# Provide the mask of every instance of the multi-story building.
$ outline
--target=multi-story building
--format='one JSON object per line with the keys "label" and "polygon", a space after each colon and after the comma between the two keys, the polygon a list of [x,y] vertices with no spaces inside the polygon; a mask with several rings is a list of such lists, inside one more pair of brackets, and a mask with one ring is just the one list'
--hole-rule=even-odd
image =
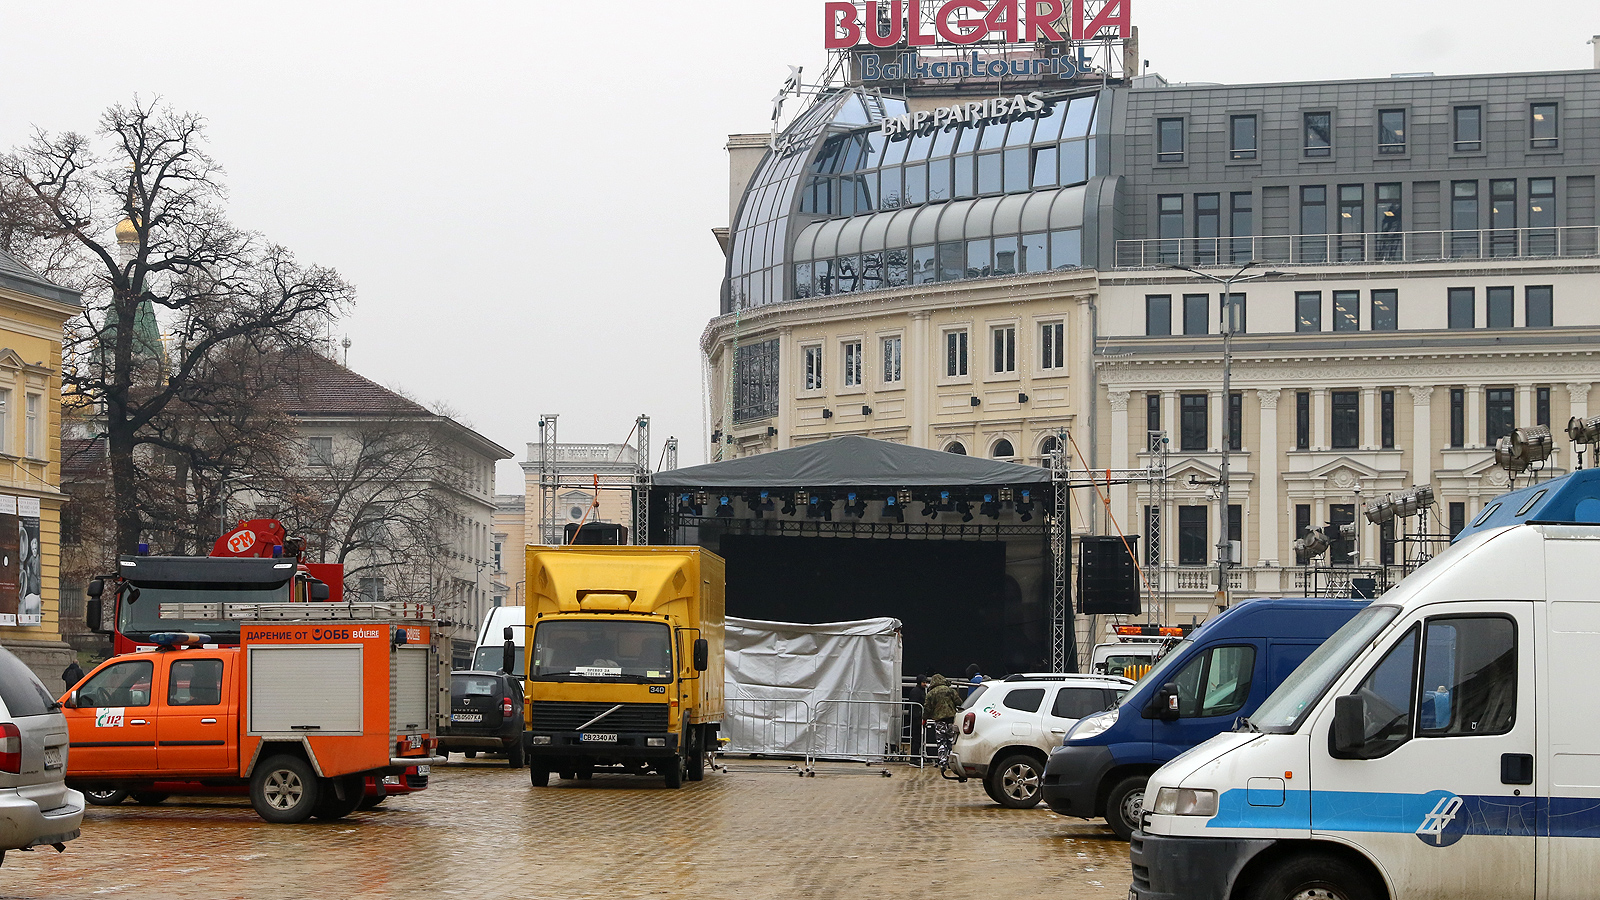
{"label": "multi-story building", "polygon": [[[1039,462],[1065,431],[1075,468],[1141,469],[1152,463],[1149,431],[1165,435],[1166,491],[1118,485],[1107,509],[1078,518],[1077,527],[1140,533],[1171,603],[1161,614],[1185,620],[1211,608],[1217,546],[1224,527],[1239,549],[1229,581],[1233,596],[1293,592],[1306,585],[1291,545],[1308,527],[1357,521],[1364,499],[1429,483],[1437,491],[1436,531],[1457,529],[1509,483],[1491,448],[1514,428],[1586,415],[1600,363],[1592,354],[1600,329],[1600,251],[1594,182],[1600,157],[1600,70],[1228,86],[1169,84],[1154,75],[1085,88],[1027,83],[1035,98],[987,118],[956,88],[906,82],[902,98],[846,87],[822,97],[765,150],[739,135],[729,141],[737,198],[721,311],[702,340],[712,369],[713,455],[727,458],[851,433],[966,453]],[[1379,566],[1392,560],[1399,534],[1363,523],[1355,540],[1338,542],[1321,562]],[[1232,389],[1223,397],[1221,288],[1217,282],[1256,262],[1232,288]],[[1228,511],[1216,490],[1224,441],[1232,457]],[[1574,448],[1561,445],[1546,471],[1571,468]]]}
{"label": "multi-story building", "polygon": [[496,494],[491,534],[496,596],[491,598],[494,606],[522,606],[525,587],[525,555],[527,520],[525,495]]}
{"label": "multi-story building", "polygon": [[[631,491],[608,489],[605,485],[635,475],[639,452],[632,444],[556,443],[553,471],[561,479],[553,507],[547,504],[541,482],[544,455],[543,444],[530,441],[527,445],[527,460],[521,464],[525,478],[525,540],[529,543],[560,543],[567,524],[618,524],[633,532],[633,500]],[[585,484],[584,478],[600,475],[602,488],[596,493],[592,480]],[[598,506],[591,507],[598,498]]]}

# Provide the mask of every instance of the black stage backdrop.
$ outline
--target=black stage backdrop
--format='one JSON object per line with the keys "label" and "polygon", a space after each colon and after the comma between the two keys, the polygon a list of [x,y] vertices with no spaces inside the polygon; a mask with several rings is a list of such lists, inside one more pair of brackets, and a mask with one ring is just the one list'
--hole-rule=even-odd
{"label": "black stage backdrop", "polygon": [[977,663],[987,676],[1031,666],[1044,650],[1017,620],[1015,589],[1007,590],[1004,543],[995,542],[847,539],[722,535],[718,552],[727,560],[727,613],[735,617],[814,624],[877,617],[895,617],[903,623],[903,670],[906,676],[934,671],[959,678],[970,663]]}

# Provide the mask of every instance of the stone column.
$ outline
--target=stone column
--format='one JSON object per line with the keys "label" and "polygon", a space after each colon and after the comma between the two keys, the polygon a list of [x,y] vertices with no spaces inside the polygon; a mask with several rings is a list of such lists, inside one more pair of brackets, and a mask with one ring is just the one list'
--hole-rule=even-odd
{"label": "stone column", "polygon": [[1163,424],[1163,428],[1168,435],[1170,452],[1179,453],[1180,443],[1180,426],[1178,396],[1176,391],[1162,391],[1161,396]]}
{"label": "stone column", "polygon": [[1468,448],[1483,448],[1485,444],[1484,401],[1484,387],[1480,385],[1470,385],[1465,388],[1465,434],[1464,446]]}
{"label": "stone column", "polygon": [[1208,416],[1209,422],[1208,449],[1213,452],[1220,452],[1226,437],[1226,399],[1220,390],[1210,390],[1208,394]]}
{"label": "stone column", "polygon": [[1279,545],[1282,522],[1280,503],[1278,424],[1278,407],[1281,391],[1277,389],[1257,391],[1261,412],[1259,424],[1259,440],[1256,452],[1257,463],[1255,467],[1260,488],[1259,501],[1256,505],[1255,527],[1259,534],[1258,564],[1264,566],[1278,566]]}
{"label": "stone column", "polygon": [[[1566,386],[1569,393],[1571,405],[1570,416],[1583,419],[1589,418],[1588,398],[1592,385],[1588,384],[1571,383]],[[1597,52],[1600,52],[1600,44],[1597,44]]]}
{"label": "stone column", "polygon": [[932,420],[933,386],[937,382],[939,355],[932,345],[931,312],[923,310],[910,313],[911,327],[903,347],[903,372],[908,381],[906,401],[909,430],[907,443],[912,446],[936,449],[931,442],[930,424]]}
{"label": "stone column", "polygon": [[1327,389],[1316,389],[1311,392],[1311,450],[1324,451],[1329,449],[1328,427],[1329,423],[1329,393]]}
{"label": "stone column", "polygon": [[[1107,395],[1111,412],[1110,453],[1110,467],[1120,470],[1130,468],[1129,457],[1130,440],[1128,406],[1130,394],[1127,390],[1108,390]],[[1124,522],[1124,531],[1136,532],[1137,525],[1130,518],[1129,489],[1127,484],[1114,484],[1110,490],[1112,508],[1118,518]]]}
{"label": "stone column", "polygon": [[1359,447],[1364,450],[1376,450],[1381,444],[1378,425],[1378,388],[1363,388],[1361,392],[1361,431]]}
{"label": "stone column", "polygon": [[1409,388],[1414,401],[1413,416],[1413,433],[1411,453],[1413,486],[1431,483],[1432,469],[1432,439],[1431,400],[1435,390],[1434,386],[1413,386]]}
{"label": "stone column", "polygon": [[1535,424],[1535,415],[1534,386],[1530,384],[1520,384],[1517,388],[1517,395],[1514,422],[1518,428]]}

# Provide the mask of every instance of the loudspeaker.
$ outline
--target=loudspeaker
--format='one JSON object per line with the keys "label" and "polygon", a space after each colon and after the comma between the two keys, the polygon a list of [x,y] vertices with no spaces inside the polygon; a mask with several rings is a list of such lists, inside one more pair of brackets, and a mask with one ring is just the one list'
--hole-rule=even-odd
{"label": "loudspeaker", "polygon": [[[567,543],[581,545],[626,545],[628,541],[628,529],[620,524],[610,523],[585,523],[579,531],[579,523],[567,523],[565,527]],[[574,534],[578,538],[574,542]]]}
{"label": "loudspeaker", "polygon": [[1078,583],[1079,612],[1088,615],[1140,615],[1142,611],[1140,584],[1134,560],[1138,550],[1137,535],[1124,537],[1118,536],[1083,536],[1079,538],[1080,548]]}

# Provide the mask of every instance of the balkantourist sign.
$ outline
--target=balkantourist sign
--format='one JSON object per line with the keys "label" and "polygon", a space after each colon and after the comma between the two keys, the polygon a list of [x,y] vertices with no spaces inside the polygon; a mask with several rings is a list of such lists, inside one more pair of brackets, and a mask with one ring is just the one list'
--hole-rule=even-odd
{"label": "balkantourist sign", "polygon": [[825,46],[831,51],[866,46],[883,49],[904,45],[909,47],[966,46],[986,41],[1007,43],[1046,44],[1097,39],[1107,29],[1113,29],[1117,38],[1128,38],[1131,26],[1130,0],[1021,0],[866,0],[861,4],[847,0],[831,0],[825,4]]}
{"label": "balkantourist sign", "polygon": [[931,110],[923,110],[883,120],[879,129],[891,140],[903,140],[914,134],[935,131],[957,124],[975,124],[981,122],[1004,122],[1042,114],[1053,104],[1040,92],[1035,91],[1028,94],[974,101]]}
{"label": "balkantourist sign", "polygon": [[860,77],[863,82],[912,80],[933,81],[947,79],[1057,76],[1065,80],[1091,74],[1094,68],[1087,57],[1063,54],[1051,57],[1007,58],[996,56],[986,57],[975,51],[957,58],[923,59],[916,52],[902,51],[895,54],[863,53],[860,57]]}

